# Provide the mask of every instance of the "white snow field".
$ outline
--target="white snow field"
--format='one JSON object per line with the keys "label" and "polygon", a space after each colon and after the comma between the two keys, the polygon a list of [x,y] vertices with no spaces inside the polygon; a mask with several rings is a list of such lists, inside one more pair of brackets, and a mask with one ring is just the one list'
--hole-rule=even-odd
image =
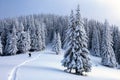
{"label": "white snow field", "polygon": [[[1,57],[0,55],[0,80],[8,80],[8,78],[11,74],[12,72],[10,71],[13,71],[16,67],[17,66],[24,63],[24,62],[29,60],[32,59],[28,57],[28,54],[21,54],[19,55],[9,56]],[[39,52],[33,52],[32,54],[32,58],[33,57],[37,56]]]}
{"label": "white snow field", "polygon": [[92,71],[88,73],[87,72],[87,76],[84,76],[76,75],[64,72],[65,67],[61,66],[61,61],[63,58],[63,54],[59,55],[54,55],[56,54],[49,49],[46,50],[39,52],[34,52],[33,51],[31,59],[30,57],[29,59],[27,54],[15,55],[17,56],[0,57],[0,80],[120,80],[120,70],[111,68],[105,67],[100,64],[100,60],[102,59],[96,57],[90,56],[90,57],[92,61]]}

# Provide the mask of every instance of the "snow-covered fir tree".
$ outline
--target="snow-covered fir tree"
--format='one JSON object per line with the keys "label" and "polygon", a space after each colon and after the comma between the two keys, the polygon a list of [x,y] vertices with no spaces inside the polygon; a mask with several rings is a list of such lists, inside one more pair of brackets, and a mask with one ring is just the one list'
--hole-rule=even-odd
{"label": "snow-covered fir tree", "polygon": [[52,49],[56,54],[60,54],[61,52],[61,41],[60,34],[55,32],[54,35],[53,45],[51,46],[53,46]]}
{"label": "snow-covered fir tree", "polygon": [[[8,22],[4,21],[4,28],[1,34],[1,40],[3,49],[3,55],[7,55],[4,53],[5,52],[5,48],[7,39],[7,35],[9,31],[8,30],[7,28],[9,27],[5,27],[8,25],[6,25],[7,23]],[[3,26],[3,25],[2,24],[2,26]]]}
{"label": "snow-covered fir tree", "polygon": [[0,37],[0,55],[3,55],[3,49],[2,51],[3,46],[2,48],[1,36]]}
{"label": "snow-covered fir tree", "polygon": [[117,62],[120,64],[120,34],[119,30],[117,26],[113,26],[113,47],[115,54]]}
{"label": "snow-covered fir tree", "polygon": [[34,34],[32,38],[35,38],[33,39],[33,43],[32,47],[33,49],[38,51],[42,50],[43,46],[42,45],[42,39],[41,35],[44,35],[40,32],[42,32],[41,27],[42,27],[38,21],[36,19],[34,23],[35,23],[35,30],[33,31],[36,31],[32,34]]}
{"label": "snow-covered fir tree", "polygon": [[100,57],[100,51],[99,38],[98,31],[95,25],[93,28],[92,41],[92,53],[90,53],[94,56]]}
{"label": "snow-covered fir tree", "polygon": [[62,65],[65,67],[67,67],[67,71],[71,72],[71,70],[75,69],[77,75],[78,74],[82,75],[83,72],[89,72],[91,69],[91,65],[90,60],[88,56],[89,52],[87,48],[87,38],[86,33],[84,29],[83,23],[82,22],[82,18],[81,18],[79,6],[78,5],[76,17],[74,24],[72,24],[72,28],[73,28],[71,32],[72,36],[71,45],[70,43],[69,47],[66,52],[64,56],[64,59],[62,61]]}
{"label": "snow-covered fir tree", "polygon": [[30,44],[31,48],[31,51],[35,51],[36,49],[36,33],[35,22],[33,16],[30,16],[26,19],[28,19],[27,23],[28,21],[28,29],[30,30],[30,34],[31,46]]}
{"label": "snow-covered fir tree", "polygon": [[90,43],[89,34],[90,36],[89,32],[90,34],[89,23],[88,25],[89,21],[87,18],[84,18],[83,21],[86,33],[86,34],[88,38],[88,44],[87,42],[88,45],[88,49],[91,47],[89,47],[91,44]]}
{"label": "snow-covered fir tree", "polygon": [[114,41],[113,46],[114,52],[117,53],[119,49],[118,50],[119,38],[119,29],[116,27],[114,27],[113,30],[113,43]]}
{"label": "snow-covered fir tree", "polygon": [[46,42],[45,38],[46,40],[46,35],[47,33],[45,24],[42,22],[40,22],[41,28],[41,32],[42,44],[42,50],[45,49],[46,45],[46,43],[44,42]]}
{"label": "snow-covered fir tree", "polygon": [[101,50],[102,38],[103,26],[103,24],[97,21],[96,25],[97,31],[98,36],[99,44],[100,56],[101,54]]}
{"label": "snow-covered fir tree", "polygon": [[27,50],[30,50],[31,48],[30,44],[31,44],[30,36],[30,32],[29,29],[26,31],[27,35]]}
{"label": "snow-covered fir tree", "polygon": [[64,49],[65,49],[69,47],[69,44],[72,42],[70,42],[72,37],[72,33],[71,32],[73,28],[74,20],[75,20],[73,10],[71,10],[71,13],[69,19],[69,24],[67,29],[66,32],[65,36],[66,34],[66,36],[64,40],[63,50]]}
{"label": "snow-covered fir tree", "polygon": [[57,36],[56,40],[57,43],[56,46],[57,44],[56,48],[57,46],[56,54],[60,54],[61,52],[61,38],[59,33],[58,32],[56,38]]}
{"label": "snow-covered fir tree", "polygon": [[5,55],[15,55],[18,50],[17,47],[17,42],[16,29],[14,25],[11,25],[11,29],[12,28],[7,35],[7,38],[5,47],[4,51]]}
{"label": "snow-covered fir tree", "polygon": [[55,31],[54,31],[52,43],[52,51],[56,52],[55,51],[56,45],[55,47],[56,43],[56,35],[57,35]]}
{"label": "snow-covered fir tree", "polygon": [[31,47],[30,46],[30,40],[29,29],[26,33],[24,30],[24,27],[21,26],[21,32],[19,36],[18,45],[18,51],[22,53],[25,53],[29,51]]}
{"label": "snow-covered fir tree", "polygon": [[17,34],[19,40],[22,30],[23,32],[24,30],[24,26],[22,22],[20,24],[19,22],[19,27],[17,29]]}
{"label": "snow-covered fir tree", "polygon": [[23,23],[19,23],[19,25],[17,29],[16,36],[17,34],[17,44],[18,52],[20,52],[20,51],[19,48],[20,50],[19,46],[20,48],[19,44],[20,46],[21,35],[24,30],[24,28]]}
{"label": "snow-covered fir tree", "polygon": [[108,24],[107,20],[105,20],[103,32],[102,41],[102,46],[101,51],[102,49],[101,53],[102,51],[101,55],[102,59],[101,63],[105,66],[112,67],[116,67],[117,65],[116,59],[115,58],[115,54],[113,48],[112,49],[113,44],[112,41],[113,43],[112,39],[112,35],[111,35],[109,23]]}
{"label": "snow-covered fir tree", "polygon": [[31,46],[31,50],[34,51],[39,51],[43,49],[42,42],[42,35],[45,35],[43,34],[42,33],[41,26],[42,28],[41,22],[40,22],[37,20],[32,17],[34,16],[31,16],[31,21],[30,19],[31,24],[29,26],[30,32]]}

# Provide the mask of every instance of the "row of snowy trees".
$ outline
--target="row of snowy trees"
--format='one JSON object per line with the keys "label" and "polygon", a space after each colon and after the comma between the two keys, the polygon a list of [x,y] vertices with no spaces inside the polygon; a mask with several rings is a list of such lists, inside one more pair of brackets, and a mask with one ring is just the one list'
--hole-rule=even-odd
{"label": "row of snowy trees", "polygon": [[[93,20],[87,21],[87,19],[84,19],[84,22],[85,28],[88,33],[87,32],[89,39],[88,45],[90,51],[91,49],[91,54],[94,56],[101,57],[102,59],[102,64],[106,66],[112,67],[116,67],[117,66],[117,62],[119,62],[117,58],[118,57],[114,55],[118,54],[118,56],[120,56],[118,52],[115,52],[114,46],[116,46],[117,49],[115,50],[119,50],[120,46],[119,48],[119,43],[117,40],[119,40],[119,36],[117,36],[119,31],[116,33],[117,32],[113,30],[117,29],[118,31],[118,27],[116,27],[110,26],[108,22],[106,21],[103,23],[98,22]],[[115,37],[116,35],[116,38],[113,38]],[[118,44],[116,44],[117,42]],[[116,42],[115,40],[116,39]]]}
{"label": "row of snowy trees", "polygon": [[88,33],[87,32],[89,39],[89,49],[91,50],[91,54],[98,57],[103,57],[101,56],[105,57],[101,59],[108,59],[107,60],[109,61],[106,63],[104,63],[104,60],[102,61],[103,63],[101,64],[103,64],[110,67],[114,67],[118,64],[116,63],[120,63],[119,59],[120,55],[119,53],[120,45],[119,47],[120,43],[119,41],[120,39],[119,30],[117,26],[110,26],[108,22],[106,21],[103,23],[97,22],[99,21],[91,20],[87,21],[87,19],[84,19],[86,30]]}
{"label": "row of snowy trees", "polygon": [[[72,35],[71,31],[73,30],[71,29],[68,30],[68,28],[74,23],[68,23],[75,20],[71,20],[73,16],[69,16],[71,17],[70,19],[66,16],[60,16],[51,14],[45,15],[47,14],[38,14],[40,15],[35,15],[23,16],[15,18],[10,18],[12,19],[7,18],[7,19],[0,20],[0,54],[3,55],[9,55],[13,54],[26,52],[30,50],[32,51],[36,51],[43,50],[45,47],[45,45],[53,41],[55,32],[57,36],[59,34],[61,38],[61,47],[65,49],[69,49],[68,45],[72,43],[68,41],[73,38],[71,36],[67,36],[68,34]],[[86,33],[86,34],[88,37],[88,43],[87,41],[88,48],[91,52],[91,54],[95,56],[100,57],[104,54],[102,54],[104,51],[103,46],[105,46],[104,42],[102,41],[106,40],[106,45],[112,50],[108,52],[110,52],[108,57],[109,57],[113,56],[111,59],[115,59],[113,57],[115,56],[116,61],[120,64],[120,32],[117,26],[113,25],[112,26],[107,23],[108,24],[107,28],[111,31],[106,31],[109,33],[105,34],[108,36],[109,34],[109,37],[105,37],[105,39],[103,40],[104,35],[103,35],[105,32],[104,26],[105,28],[105,23],[103,23],[93,20],[89,20],[86,18],[85,18],[80,21],[84,20],[82,25],[84,26]],[[54,41],[55,42],[57,43],[59,40],[58,41]],[[67,40],[68,38],[69,40]],[[109,60],[108,61],[109,63]]]}
{"label": "row of snowy trees", "polygon": [[[31,51],[39,51],[45,49],[46,44],[52,42],[54,36],[54,32],[58,31],[57,32],[61,37],[61,39],[59,40],[63,41],[65,36],[64,37],[64,33],[68,24],[68,20],[66,16],[59,16],[51,14],[45,15],[46,14],[41,14],[39,15],[35,15],[23,16],[15,18],[9,18],[1,20],[0,21],[0,37],[1,35],[0,44],[0,54],[3,55],[10,55],[18,53],[22,53],[26,52],[30,50]],[[62,46],[62,43],[61,44]]]}
{"label": "row of snowy trees", "polygon": [[34,19],[32,19],[32,15],[29,20],[31,20],[28,22],[30,23],[26,25],[29,27],[26,28],[23,24],[23,22],[21,22],[16,19],[12,19],[8,20],[8,19],[3,21],[2,24],[3,24],[2,26],[3,28],[1,32],[0,44],[1,46],[0,45],[1,51],[1,55],[14,55],[18,53],[25,53],[31,50],[32,51],[39,51],[45,49],[45,27],[44,23]]}
{"label": "row of snowy trees", "polygon": [[[62,65],[65,67],[67,67],[66,71],[68,72],[72,72],[70,71],[75,70],[75,73],[78,74],[83,74],[81,73],[90,71],[91,67],[91,66],[88,55],[89,52],[87,48],[87,43],[89,46],[89,50],[91,50],[91,54],[94,56],[101,57],[101,64],[105,66],[112,67],[117,67],[119,62],[119,56],[120,58],[119,51],[119,31],[117,27],[113,27],[109,25],[109,24],[106,19],[105,22],[103,24],[92,20],[88,23],[87,19],[84,19],[84,24],[83,22],[79,11],[80,11],[78,6],[77,12],[75,17],[72,10],[71,13],[69,20],[69,25],[66,31],[66,39],[65,37],[63,48],[66,49],[65,56],[64,54],[64,59],[62,61]],[[89,42],[87,42],[88,40],[89,39]],[[84,29],[85,27],[86,31]],[[88,35],[89,38],[87,38]],[[86,35],[87,33],[87,36]]]}

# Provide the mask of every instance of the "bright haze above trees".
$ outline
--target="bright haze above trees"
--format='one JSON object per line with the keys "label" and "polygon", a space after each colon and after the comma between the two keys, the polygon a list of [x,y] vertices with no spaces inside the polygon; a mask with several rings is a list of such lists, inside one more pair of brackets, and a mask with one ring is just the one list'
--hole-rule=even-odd
{"label": "bright haze above trees", "polygon": [[19,16],[24,15],[31,14],[36,13],[34,14],[41,13],[52,13],[62,15],[69,15],[69,11],[70,13],[71,9],[75,9],[76,5],[79,4],[80,4],[81,9],[81,13],[83,17],[86,17],[91,19],[92,18],[100,21],[104,21],[106,18],[111,24],[115,24],[119,26],[120,26],[120,22],[119,24],[120,18],[120,8],[119,10],[120,5],[120,1],[118,0],[0,0],[0,18],[9,17]]}

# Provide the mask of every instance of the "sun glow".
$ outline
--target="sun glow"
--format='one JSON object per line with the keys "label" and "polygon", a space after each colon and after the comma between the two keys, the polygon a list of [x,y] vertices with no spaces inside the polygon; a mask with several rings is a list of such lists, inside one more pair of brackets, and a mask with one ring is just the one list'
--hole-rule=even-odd
{"label": "sun glow", "polygon": [[104,5],[104,6],[109,8],[111,10],[112,14],[116,15],[118,17],[119,16],[120,18],[120,0],[96,0],[99,1],[100,4]]}
{"label": "sun glow", "polygon": [[[106,11],[102,13],[105,13],[106,16],[104,17],[109,20],[110,23],[119,25],[120,26],[119,22],[120,20],[120,0],[93,0],[96,1],[97,4],[103,7],[103,11]],[[120,28],[120,27],[119,26],[119,28]]]}

